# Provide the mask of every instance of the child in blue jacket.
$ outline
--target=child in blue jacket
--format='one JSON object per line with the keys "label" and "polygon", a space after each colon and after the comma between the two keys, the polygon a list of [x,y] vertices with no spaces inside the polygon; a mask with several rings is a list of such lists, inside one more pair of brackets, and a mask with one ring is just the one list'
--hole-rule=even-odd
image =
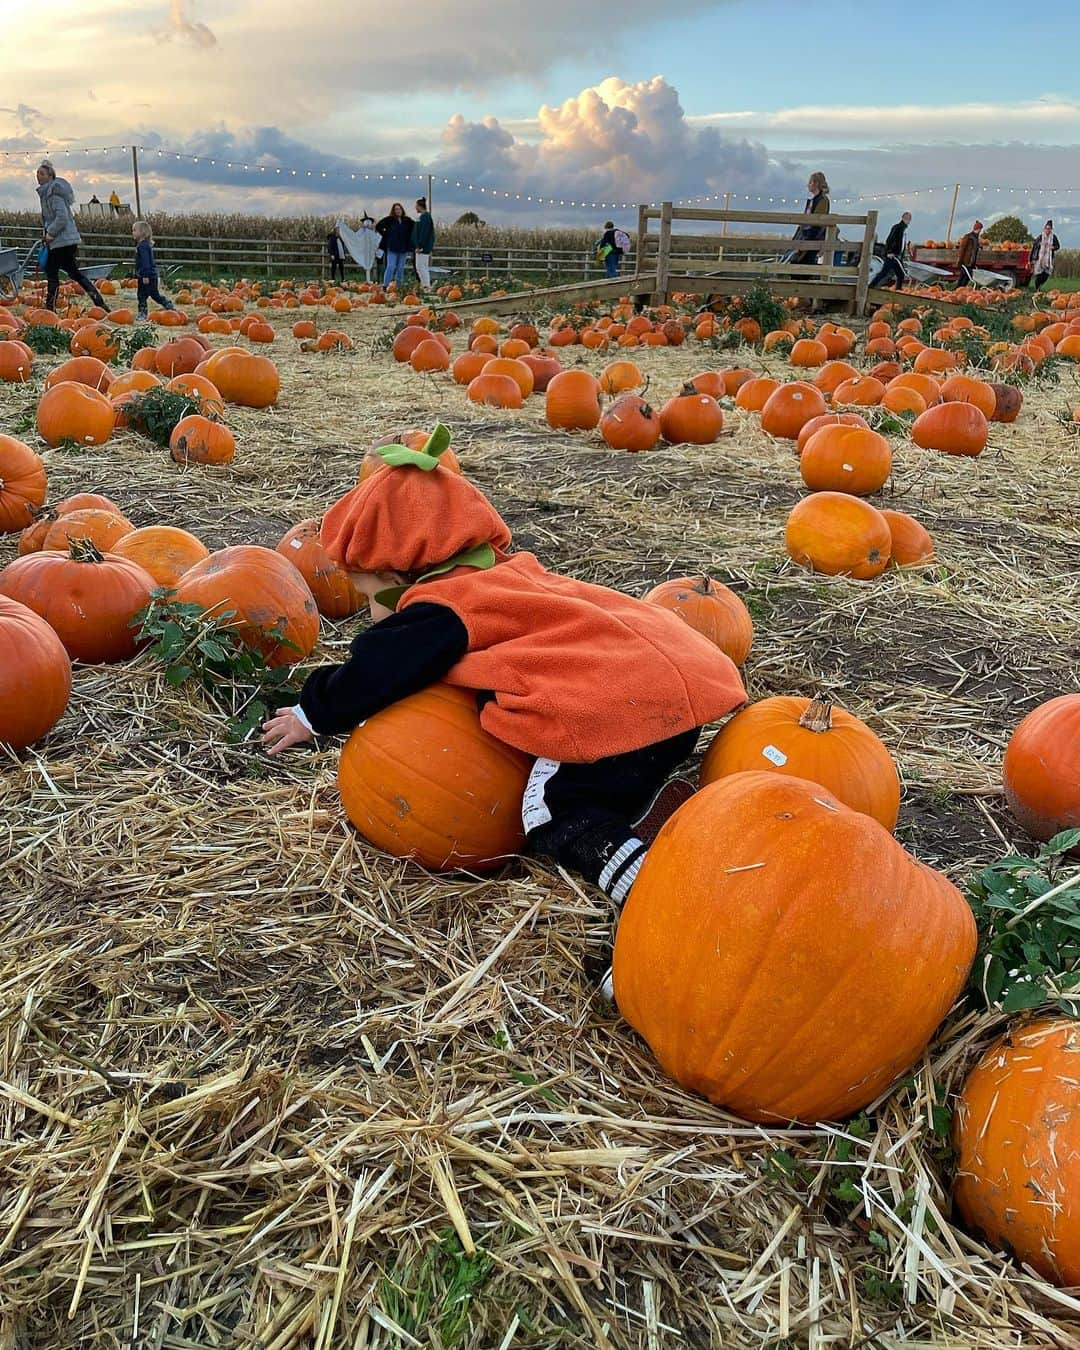
{"label": "child in blue jacket", "polygon": [[136,261],[135,266],[137,282],[138,318],[145,320],[147,316],[147,303],[150,298],[167,310],[174,310],[175,306],[160,294],[156,261],[153,249],[153,239],[150,225],[145,220],[136,220],[132,226],[132,233],[136,243]]}

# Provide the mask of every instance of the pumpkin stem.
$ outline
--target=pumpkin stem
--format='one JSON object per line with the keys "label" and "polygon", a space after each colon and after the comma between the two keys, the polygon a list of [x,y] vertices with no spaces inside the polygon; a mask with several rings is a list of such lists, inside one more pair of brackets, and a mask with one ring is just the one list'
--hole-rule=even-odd
{"label": "pumpkin stem", "polygon": [[90,538],[73,538],[69,539],[69,556],[71,560],[78,562],[100,563],[104,561],[104,555]]}
{"label": "pumpkin stem", "polygon": [[817,733],[823,733],[832,729],[831,717],[833,704],[831,700],[813,697],[799,720],[799,726]]}
{"label": "pumpkin stem", "polygon": [[696,594],[704,595],[710,595],[711,580],[707,574],[703,573],[695,580],[693,588]]}

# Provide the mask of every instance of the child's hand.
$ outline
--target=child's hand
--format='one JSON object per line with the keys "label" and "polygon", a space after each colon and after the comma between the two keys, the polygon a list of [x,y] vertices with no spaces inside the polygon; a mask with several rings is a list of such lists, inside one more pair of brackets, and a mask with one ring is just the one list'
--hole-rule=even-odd
{"label": "child's hand", "polygon": [[305,743],[314,738],[314,733],[306,727],[291,709],[283,708],[263,724],[262,744],[268,747],[268,754],[275,755],[292,746]]}

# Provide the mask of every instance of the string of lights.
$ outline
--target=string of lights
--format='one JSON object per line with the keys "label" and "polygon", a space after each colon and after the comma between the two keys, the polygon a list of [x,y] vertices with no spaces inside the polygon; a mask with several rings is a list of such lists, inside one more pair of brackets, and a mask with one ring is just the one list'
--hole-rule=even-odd
{"label": "string of lights", "polygon": [[[506,190],[451,177],[439,171],[385,172],[339,169],[308,169],[179,152],[163,147],[125,144],[108,146],[59,146],[51,153],[56,156],[95,155],[115,152],[130,153],[132,149],[160,161],[200,164],[253,174],[270,182],[280,180],[345,180],[353,182],[431,182],[436,185],[485,196],[489,199],[592,210],[635,210],[639,202],[597,201]],[[898,201],[960,190],[971,193],[1044,197],[1062,194],[1080,194],[1080,188],[1056,186],[1032,187],[966,184],[942,184],[831,198],[834,206],[879,201]],[[696,205],[722,201],[729,206],[739,203],[764,203],[777,206],[802,204],[804,195],[789,196],[724,191],[674,199],[677,205]],[[50,151],[38,147],[29,150],[11,149],[0,151],[1,160],[22,159],[27,162]],[[661,206],[659,200],[646,203],[651,209]]]}

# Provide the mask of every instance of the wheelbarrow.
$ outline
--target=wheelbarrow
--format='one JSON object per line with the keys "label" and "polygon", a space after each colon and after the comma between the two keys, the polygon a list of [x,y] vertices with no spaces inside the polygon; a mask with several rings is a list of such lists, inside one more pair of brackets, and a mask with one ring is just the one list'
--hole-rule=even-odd
{"label": "wheelbarrow", "polygon": [[[37,269],[37,256],[40,245],[34,243],[21,260],[17,249],[12,247],[0,248],[0,295],[5,294],[5,285],[10,288],[9,298],[17,298],[27,273]],[[84,265],[81,270],[88,279],[96,283],[109,277],[115,268],[115,264]]]}

